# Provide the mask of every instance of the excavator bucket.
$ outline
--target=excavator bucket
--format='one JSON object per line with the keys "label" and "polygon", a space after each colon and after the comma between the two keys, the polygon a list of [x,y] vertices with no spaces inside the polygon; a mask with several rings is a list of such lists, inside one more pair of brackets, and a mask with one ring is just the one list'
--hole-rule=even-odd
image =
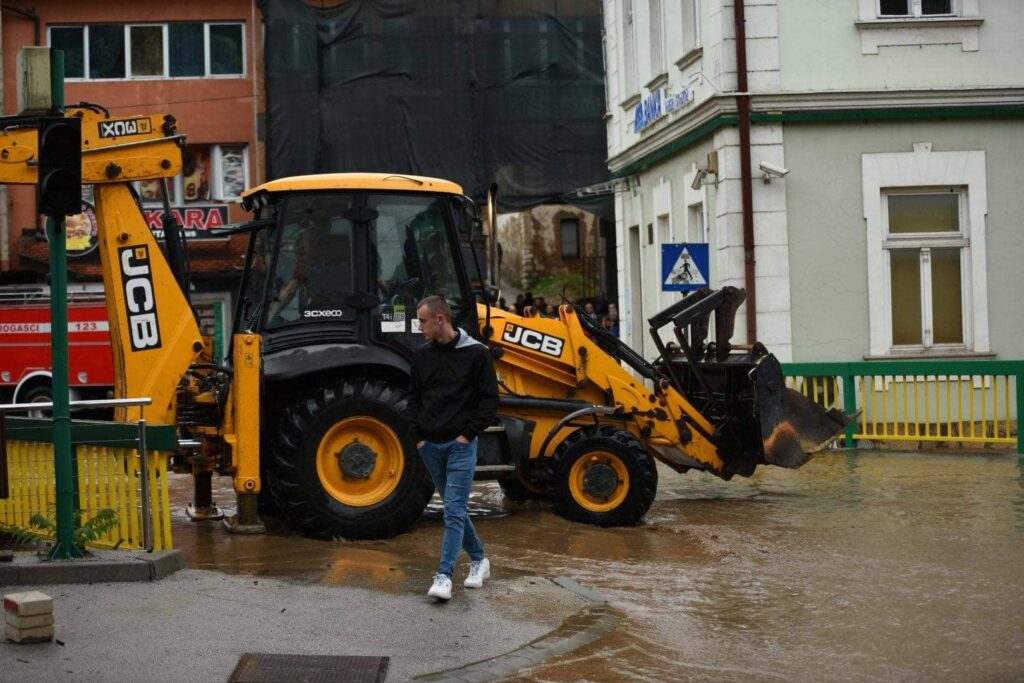
{"label": "excavator bucket", "polygon": [[846,428],[854,418],[837,409],[827,410],[796,391],[786,387],[781,366],[776,358],[770,354],[762,357],[751,373],[754,387],[756,408],[759,418],[765,461],[770,464],[795,469],[807,462],[812,454],[825,448],[843,434]]}

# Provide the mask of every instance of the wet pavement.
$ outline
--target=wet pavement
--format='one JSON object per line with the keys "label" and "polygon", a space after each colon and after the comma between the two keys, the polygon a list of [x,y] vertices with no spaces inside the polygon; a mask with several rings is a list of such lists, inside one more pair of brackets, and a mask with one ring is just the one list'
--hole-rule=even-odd
{"label": "wet pavement", "polygon": [[[1024,673],[1024,467],[1016,455],[968,455],[835,451],[819,457],[798,471],[762,468],[753,478],[726,482],[701,474],[680,475],[662,468],[657,498],[642,527],[602,529],[562,521],[546,505],[506,503],[495,483],[476,484],[470,506],[495,568],[495,585],[532,576],[567,576],[607,597],[619,617],[615,630],[588,645],[518,674],[521,681],[640,680],[1019,680]],[[437,502],[411,531],[389,541],[315,541],[291,536],[279,525],[263,536],[230,536],[214,523],[191,524],[183,517],[191,480],[174,477],[175,541],[193,568],[282,579],[292,583],[354,586],[393,594],[422,593],[434,570],[442,529]],[[515,599],[500,606],[511,616],[539,617],[544,603]],[[228,511],[231,503],[230,481],[218,478],[215,495]]]}

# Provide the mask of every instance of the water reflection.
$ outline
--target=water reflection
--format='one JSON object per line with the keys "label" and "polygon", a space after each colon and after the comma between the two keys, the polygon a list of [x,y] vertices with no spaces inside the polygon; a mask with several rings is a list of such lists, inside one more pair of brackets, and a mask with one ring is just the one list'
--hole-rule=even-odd
{"label": "water reflection", "polygon": [[[544,505],[507,504],[494,484],[476,485],[470,507],[496,566],[496,580],[512,575],[567,575],[607,596],[625,618],[617,632],[555,662],[521,673],[524,681],[711,679],[715,680],[844,679],[1011,680],[1024,673],[1024,542],[1024,464],[1015,456],[829,452],[798,471],[762,470],[750,479],[725,482],[709,476],[662,471],[658,497],[643,526],[623,529],[602,529],[565,522]],[[281,576],[298,581],[356,585],[394,592],[419,591],[433,570],[442,529],[438,500],[410,532],[386,542],[324,542],[291,537],[281,527],[262,537],[229,536],[213,524],[194,525],[175,514],[176,539],[193,565],[233,572]],[[175,481],[175,499],[183,504],[181,484]]]}

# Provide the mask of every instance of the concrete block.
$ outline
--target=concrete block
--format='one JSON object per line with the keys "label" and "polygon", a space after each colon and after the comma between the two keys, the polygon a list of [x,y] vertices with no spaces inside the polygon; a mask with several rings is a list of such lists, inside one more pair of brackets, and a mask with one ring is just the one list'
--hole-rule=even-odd
{"label": "concrete block", "polygon": [[52,626],[48,626],[26,629],[18,629],[5,624],[5,637],[9,640],[16,643],[29,643],[46,642],[52,640],[54,631]]}
{"label": "concrete block", "polygon": [[39,591],[29,591],[4,595],[3,604],[6,612],[12,612],[19,616],[30,616],[42,614],[51,614],[53,610],[53,601],[51,597]]}
{"label": "concrete block", "polygon": [[31,616],[22,616],[9,612],[5,612],[5,625],[20,629],[28,629],[54,625],[54,617],[53,613],[42,614]]}

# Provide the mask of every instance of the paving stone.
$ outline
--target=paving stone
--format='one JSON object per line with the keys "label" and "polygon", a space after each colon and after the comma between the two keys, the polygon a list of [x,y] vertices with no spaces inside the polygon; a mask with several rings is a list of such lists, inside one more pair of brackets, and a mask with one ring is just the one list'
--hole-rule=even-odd
{"label": "paving stone", "polygon": [[44,626],[52,626],[54,623],[54,615],[51,613],[28,616],[17,615],[13,612],[5,611],[5,624],[19,629],[43,627]]}
{"label": "paving stone", "polygon": [[9,625],[5,625],[5,637],[9,640],[16,643],[27,643],[46,642],[52,640],[54,631],[52,626],[47,626],[25,629],[18,629]]}
{"label": "paving stone", "polygon": [[11,593],[3,596],[3,605],[6,612],[11,612],[19,616],[29,616],[53,613],[53,601],[51,597],[39,591],[25,591],[27,592]]}

